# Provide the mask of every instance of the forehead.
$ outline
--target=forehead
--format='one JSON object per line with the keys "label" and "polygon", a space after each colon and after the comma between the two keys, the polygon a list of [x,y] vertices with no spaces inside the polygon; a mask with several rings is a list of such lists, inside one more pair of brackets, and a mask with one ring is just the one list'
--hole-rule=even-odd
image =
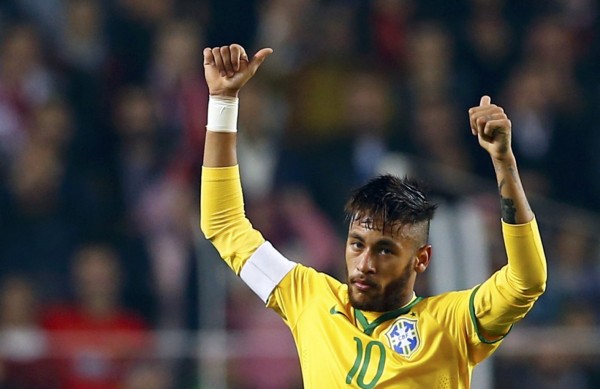
{"label": "forehead", "polygon": [[374,223],[370,218],[364,218],[359,220],[355,220],[350,223],[349,232],[353,234],[366,235],[372,238],[383,238],[400,243],[408,239],[414,239],[415,235],[415,225],[395,223],[386,224],[383,229],[378,223]]}

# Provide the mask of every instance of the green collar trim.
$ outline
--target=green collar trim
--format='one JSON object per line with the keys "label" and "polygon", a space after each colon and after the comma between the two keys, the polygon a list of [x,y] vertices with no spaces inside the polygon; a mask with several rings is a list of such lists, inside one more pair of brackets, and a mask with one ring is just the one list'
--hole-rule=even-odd
{"label": "green collar trim", "polygon": [[423,299],[422,297],[416,297],[412,302],[405,306],[385,313],[380,316],[372,322],[370,324],[361,310],[355,309],[355,316],[357,320],[363,328],[363,332],[367,335],[371,335],[377,327],[381,324],[385,322],[396,318],[410,311],[411,308]]}

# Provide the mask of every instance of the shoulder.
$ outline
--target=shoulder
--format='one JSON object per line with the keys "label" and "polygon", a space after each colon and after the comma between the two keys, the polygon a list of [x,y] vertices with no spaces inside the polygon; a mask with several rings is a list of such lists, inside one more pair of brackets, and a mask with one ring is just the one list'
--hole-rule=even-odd
{"label": "shoulder", "polygon": [[324,288],[333,291],[342,291],[347,286],[334,277],[328,274],[298,263],[287,275],[282,281],[287,281],[288,286],[292,288],[302,287],[300,288],[315,287]]}
{"label": "shoulder", "polygon": [[286,311],[288,315],[292,311],[298,314],[309,307],[326,306],[328,310],[331,305],[338,304],[344,304],[348,301],[347,294],[347,287],[337,279],[325,273],[317,271],[313,268],[297,264],[281,281],[274,290],[269,302],[269,307],[274,307],[278,306],[282,311]]}
{"label": "shoulder", "polygon": [[445,292],[437,295],[423,298],[415,307],[415,309],[435,315],[436,314],[443,314],[446,312],[454,312],[462,310],[468,311],[469,307],[469,302],[475,288],[471,289]]}

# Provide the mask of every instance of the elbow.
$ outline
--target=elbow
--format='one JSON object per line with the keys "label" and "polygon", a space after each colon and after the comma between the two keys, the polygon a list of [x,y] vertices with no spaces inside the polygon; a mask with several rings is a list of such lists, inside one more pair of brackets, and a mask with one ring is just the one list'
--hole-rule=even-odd
{"label": "elbow", "polygon": [[214,229],[211,225],[208,218],[200,216],[200,231],[202,232],[206,239],[210,240],[214,235]]}
{"label": "elbow", "polygon": [[538,296],[543,294],[546,290],[547,284],[547,269],[545,268],[540,272],[540,276],[539,279],[532,283],[532,289]]}
{"label": "elbow", "polygon": [[528,290],[528,294],[539,296],[543,294],[546,290],[546,286],[547,286],[546,280],[543,280],[532,285]]}
{"label": "elbow", "polygon": [[531,296],[536,298],[542,295],[546,291],[547,283],[547,278],[544,272],[544,276],[537,279],[532,279],[527,283],[527,287],[523,291],[523,295]]}
{"label": "elbow", "polygon": [[215,235],[213,231],[205,224],[201,223],[200,225],[200,229],[204,236],[207,240],[211,240],[214,236]]}

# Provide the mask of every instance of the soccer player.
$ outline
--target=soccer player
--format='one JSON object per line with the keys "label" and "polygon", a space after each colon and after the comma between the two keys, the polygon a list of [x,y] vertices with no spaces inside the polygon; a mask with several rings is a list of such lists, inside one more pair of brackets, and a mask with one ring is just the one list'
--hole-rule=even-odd
{"label": "soccer player", "polygon": [[242,193],[236,157],[236,140],[238,93],[272,51],[264,48],[249,59],[242,46],[234,45],[204,49],[205,75],[210,94],[201,195],[201,229],[233,271],[272,309],[279,314],[292,331],[300,360],[305,388],[469,388],[473,367],[493,353],[514,323],[523,318],[546,287],[546,264],[538,228],[522,187],[511,145],[511,123],[501,107],[491,104],[489,96],[483,96],[479,105],[469,110],[471,130],[481,146],[489,153],[495,170],[501,203],[502,225],[508,263],[483,283],[468,290],[454,291],[427,298],[416,297],[413,288],[417,275],[424,272],[429,265],[432,249],[428,242],[428,231],[436,206],[429,201],[414,181],[386,175],[375,178],[353,194],[346,206],[349,223],[346,251],[347,280],[343,282],[285,258],[251,226],[244,213]]}

